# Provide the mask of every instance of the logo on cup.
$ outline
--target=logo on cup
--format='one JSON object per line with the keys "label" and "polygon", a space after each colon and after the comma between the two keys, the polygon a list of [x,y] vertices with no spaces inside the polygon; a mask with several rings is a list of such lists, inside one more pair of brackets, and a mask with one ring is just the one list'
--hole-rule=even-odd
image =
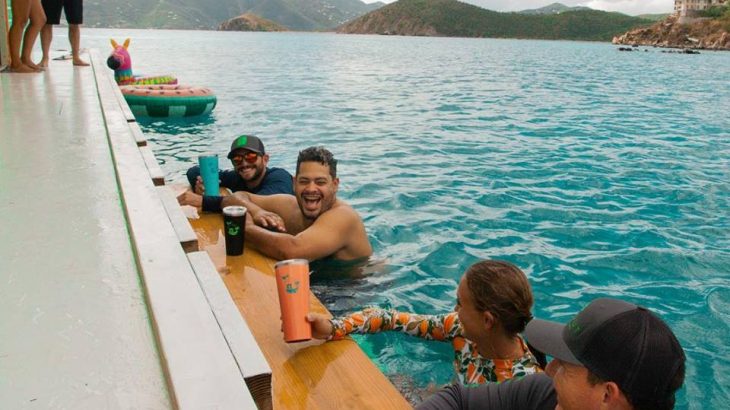
{"label": "logo on cup", "polygon": [[286,284],[286,292],[292,294],[296,293],[298,291],[300,282],[295,280],[294,285],[290,284]]}
{"label": "logo on cup", "polygon": [[[285,285],[285,289],[287,293],[293,294],[297,292],[299,288],[300,284],[300,282],[299,281],[295,281],[293,286],[292,283],[286,283]],[[282,281],[286,281],[288,280],[290,275],[284,275],[281,277]]]}
{"label": "logo on cup", "polygon": [[233,236],[238,235],[240,228],[241,227],[231,221],[226,221],[226,225],[228,233],[228,234]]}

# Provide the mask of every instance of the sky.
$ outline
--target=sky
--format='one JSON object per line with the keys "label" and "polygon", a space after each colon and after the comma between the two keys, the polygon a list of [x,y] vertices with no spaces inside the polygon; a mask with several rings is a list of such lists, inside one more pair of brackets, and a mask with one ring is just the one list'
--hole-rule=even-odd
{"label": "sky", "polygon": [[[555,2],[559,2],[568,6],[585,6],[596,10],[615,11],[630,15],[664,13],[672,13],[674,5],[674,0],[461,0],[487,9],[499,11],[518,11],[526,9],[530,9],[539,8]],[[386,3],[390,3],[396,0],[380,0]],[[378,0],[365,0],[367,4]]]}

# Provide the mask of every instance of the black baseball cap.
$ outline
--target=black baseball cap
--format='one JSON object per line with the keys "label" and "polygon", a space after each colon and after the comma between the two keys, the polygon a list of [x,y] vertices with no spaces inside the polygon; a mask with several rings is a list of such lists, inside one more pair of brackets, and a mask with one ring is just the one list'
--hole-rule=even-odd
{"label": "black baseball cap", "polygon": [[524,333],[530,344],[538,350],[560,360],[585,367],[601,379],[615,382],[632,404],[663,402],[674,398],[674,391],[680,386],[684,376],[685,354],[675,335],[663,321],[645,308],[620,300],[608,298],[599,298],[590,303],[565,325],[554,322],[534,319],[528,323]]}
{"label": "black baseball cap", "polygon": [[263,142],[257,137],[253,135],[241,135],[236,137],[232,143],[231,148],[227,156],[229,160],[232,158],[233,154],[236,150],[242,149],[246,149],[257,153],[261,155],[265,155],[265,150]]}

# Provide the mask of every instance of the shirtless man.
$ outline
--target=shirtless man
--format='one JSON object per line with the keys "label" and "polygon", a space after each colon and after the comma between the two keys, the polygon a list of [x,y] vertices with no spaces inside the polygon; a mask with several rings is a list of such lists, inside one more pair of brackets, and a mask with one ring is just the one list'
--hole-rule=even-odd
{"label": "shirtless man", "polygon": [[362,220],[353,208],[335,196],[340,182],[336,175],[337,162],[332,153],[322,147],[311,147],[299,152],[294,180],[295,196],[278,194],[279,195],[261,196],[243,192],[237,192],[223,199],[222,207],[233,205],[242,205],[248,208],[247,221],[245,234],[246,242],[264,254],[279,260],[299,258],[314,260],[330,257],[340,260],[354,260],[371,256],[372,250]]}

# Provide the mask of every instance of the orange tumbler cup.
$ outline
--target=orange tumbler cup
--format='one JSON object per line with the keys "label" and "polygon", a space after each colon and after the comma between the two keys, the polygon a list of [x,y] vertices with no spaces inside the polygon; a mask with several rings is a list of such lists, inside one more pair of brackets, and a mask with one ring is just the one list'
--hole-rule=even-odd
{"label": "orange tumbler cup", "polygon": [[281,312],[283,322],[284,340],[288,343],[306,341],[312,338],[311,324],[305,318],[309,311],[310,298],[309,273],[309,267],[307,259],[293,259],[281,261],[275,264],[276,279]]}

